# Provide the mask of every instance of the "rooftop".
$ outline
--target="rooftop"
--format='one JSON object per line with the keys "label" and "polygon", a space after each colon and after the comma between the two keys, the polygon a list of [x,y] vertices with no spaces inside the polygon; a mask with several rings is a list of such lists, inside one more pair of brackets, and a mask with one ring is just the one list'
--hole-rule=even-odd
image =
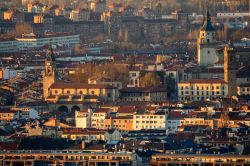
{"label": "rooftop", "polygon": [[90,84],[74,83],[68,83],[62,82],[59,82],[52,84],[50,88],[53,89],[63,89],[61,88],[68,89],[82,89],[80,88],[85,89],[113,89],[113,87],[108,85],[102,84]]}

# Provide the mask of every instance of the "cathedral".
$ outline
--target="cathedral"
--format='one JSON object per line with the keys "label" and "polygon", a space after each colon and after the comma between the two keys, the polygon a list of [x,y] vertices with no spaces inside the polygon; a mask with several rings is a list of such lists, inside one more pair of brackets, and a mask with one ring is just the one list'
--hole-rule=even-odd
{"label": "cathedral", "polygon": [[95,83],[89,84],[70,82],[63,82],[62,80],[58,80],[57,72],[56,67],[56,63],[52,48],[50,48],[47,53],[45,60],[45,68],[43,76],[43,88],[44,100],[50,103],[57,104],[58,108],[55,109],[62,110],[59,108],[64,108],[64,110],[69,111],[74,111],[82,109],[86,103],[90,103],[109,102],[114,102],[118,97],[118,87],[107,84],[103,84]]}

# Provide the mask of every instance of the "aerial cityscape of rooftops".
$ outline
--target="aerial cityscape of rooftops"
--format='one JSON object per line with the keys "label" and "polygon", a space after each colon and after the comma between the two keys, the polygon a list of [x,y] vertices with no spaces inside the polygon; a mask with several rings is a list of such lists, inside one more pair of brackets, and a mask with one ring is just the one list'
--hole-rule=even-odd
{"label": "aerial cityscape of rooftops", "polygon": [[0,166],[196,166],[250,166],[250,0],[0,0]]}

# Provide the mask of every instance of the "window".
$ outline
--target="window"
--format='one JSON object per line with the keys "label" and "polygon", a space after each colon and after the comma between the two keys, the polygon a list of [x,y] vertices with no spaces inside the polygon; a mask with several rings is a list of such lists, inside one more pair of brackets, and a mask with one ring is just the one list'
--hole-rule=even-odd
{"label": "window", "polygon": [[109,93],[107,95],[109,99],[111,97],[111,93]]}
{"label": "window", "polygon": [[210,50],[208,50],[207,53],[210,54]]}

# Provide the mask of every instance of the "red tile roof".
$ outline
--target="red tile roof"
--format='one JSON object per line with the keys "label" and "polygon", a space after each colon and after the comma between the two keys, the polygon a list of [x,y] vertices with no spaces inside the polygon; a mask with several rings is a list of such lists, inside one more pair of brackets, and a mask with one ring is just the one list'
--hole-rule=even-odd
{"label": "red tile roof", "polygon": [[90,84],[74,83],[65,83],[60,82],[52,84],[50,88],[53,89],[63,89],[61,88],[70,89],[82,89],[80,88],[85,89],[113,89],[114,87],[108,85],[102,84]]}
{"label": "red tile roof", "polygon": [[99,109],[95,109],[94,113],[107,113],[111,111],[109,108],[97,108]]}
{"label": "red tile roof", "polygon": [[191,79],[193,80],[183,81],[180,83],[195,83],[206,84],[211,83],[209,84],[214,83],[226,83],[224,80],[220,79]]}

